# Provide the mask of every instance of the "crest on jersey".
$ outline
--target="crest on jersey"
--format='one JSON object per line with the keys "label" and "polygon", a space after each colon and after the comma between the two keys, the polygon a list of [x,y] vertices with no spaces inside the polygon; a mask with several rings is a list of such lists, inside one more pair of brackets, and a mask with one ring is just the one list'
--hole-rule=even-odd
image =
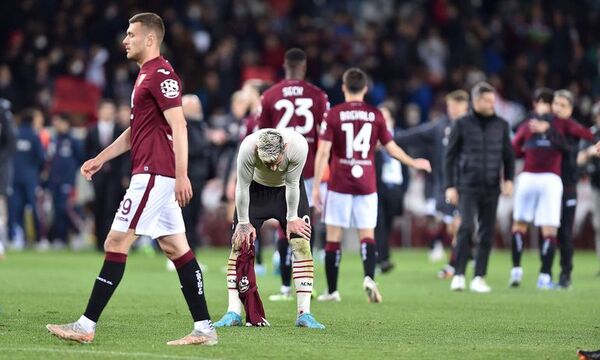
{"label": "crest on jersey", "polygon": [[163,94],[166,98],[174,98],[178,96],[179,94],[179,85],[176,80],[170,79],[168,79],[161,82],[160,87]]}
{"label": "crest on jersey", "polygon": [[238,284],[238,288],[241,293],[244,293],[248,291],[249,289],[249,281],[247,277],[248,276],[243,276],[239,282]]}

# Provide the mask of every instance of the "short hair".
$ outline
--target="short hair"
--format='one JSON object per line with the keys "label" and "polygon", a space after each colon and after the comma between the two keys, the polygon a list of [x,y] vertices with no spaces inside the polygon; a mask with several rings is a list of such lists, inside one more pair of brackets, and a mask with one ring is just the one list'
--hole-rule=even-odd
{"label": "short hair", "polygon": [[155,32],[157,37],[158,42],[159,46],[163,40],[165,32],[165,28],[164,23],[161,17],[154,13],[147,12],[141,13],[135,15],[129,19],[129,23],[132,24],[138,22],[149,29]]}
{"label": "short hair", "polygon": [[69,124],[70,125],[72,120],[71,115],[65,112],[58,112],[54,114],[54,117]]}
{"label": "short hair", "polygon": [[306,55],[304,51],[298,48],[292,48],[287,50],[284,57],[284,65],[290,68],[296,68],[305,64],[307,59]]}
{"label": "short hair", "polygon": [[19,115],[20,123],[23,124],[32,124],[35,116],[36,114],[37,109],[33,108],[27,108],[23,110],[22,110]]}
{"label": "short hair", "polygon": [[458,89],[460,90],[455,90],[449,93],[445,96],[445,100],[448,101],[450,100],[458,102],[468,102],[469,100],[469,95],[467,91]]}
{"label": "short hair", "polygon": [[361,69],[357,68],[350,68],[344,72],[343,77],[343,83],[346,87],[349,92],[355,94],[361,92],[367,85],[367,76]]}
{"label": "short hair", "polygon": [[561,89],[554,92],[554,98],[559,97],[566,99],[569,103],[572,108],[574,105],[574,101],[575,101],[573,93],[570,91],[565,89]]}
{"label": "short hair", "polygon": [[494,87],[490,84],[482,81],[475,84],[471,90],[471,96],[473,99],[481,97],[483,94],[488,93],[495,93],[496,91]]}
{"label": "short hair", "polygon": [[554,94],[552,90],[548,88],[543,87],[541,88],[536,89],[533,95],[533,101],[537,103],[537,102],[552,103]]}
{"label": "short hair", "polygon": [[104,98],[100,100],[97,107],[98,109],[105,105],[112,105],[116,107],[116,106],[115,102],[111,99],[107,98]]}
{"label": "short hair", "polygon": [[272,129],[268,129],[260,134],[258,137],[257,148],[258,155],[260,160],[264,163],[272,163],[276,161],[280,155],[284,150],[284,143],[283,138],[279,131]]}

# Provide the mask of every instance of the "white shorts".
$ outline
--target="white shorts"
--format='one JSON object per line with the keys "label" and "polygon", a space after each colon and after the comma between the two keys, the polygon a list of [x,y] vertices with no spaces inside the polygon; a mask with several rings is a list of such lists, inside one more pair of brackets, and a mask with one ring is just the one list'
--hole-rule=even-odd
{"label": "white shorts", "polygon": [[130,229],[135,229],[135,235],[146,235],[154,239],[162,236],[185,233],[185,227],[181,209],[176,201],[174,189],[175,185],[175,179],[159,175],[143,174],[135,174],[131,179],[130,185],[115,216],[111,229],[122,232],[126,232]]}
{"label": "white shorts", "polygon": [[374,229],[377,224],[378,202],[378,197],[377,193],[365,195],[356,195],[339,193],[329,190],[326,199],[324,213],[324,221],[327,225],[331,225],[346,228],[354,227],[360,229]]}
{"label": "white shorts", "polygon": [[[304,183],[308,199],[309,207],[313,207],[312,198],[312,187],[314,182],[314,178],[309,178],[311,179],[304,179]],[[327,192],[327,183],[325,182],[321,182],[320,187],[321,202],[324,203],[326,198]]]}
{"label": "white shorts", "polygon": [[524,172],[518,175],[514,199],[513,220],[532,223],[536,226],[547,226],[560,227],[563,187],[561,179],[558,175],[551,173],[537,173]]}

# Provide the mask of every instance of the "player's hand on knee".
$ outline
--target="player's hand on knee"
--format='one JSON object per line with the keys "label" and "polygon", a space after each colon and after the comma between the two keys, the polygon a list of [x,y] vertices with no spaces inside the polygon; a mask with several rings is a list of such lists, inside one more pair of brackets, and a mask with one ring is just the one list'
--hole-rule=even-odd
{"label": "player's hand on knee", "polygon": [[235,229],[232,240],[233,248],[234,250],[238,250],[245,246],[249,246],[253,242],[256,237],[256,231],[254,227],[250,223],[242,224],[238,223]]}
{"label": "player's hand on knee", "polygon": [[287,222],[287,234],[288,240],[292,234],[297,234],[301,236],[306,240],[310,240],[311,232],[311,225],[307,222],[306,222],[301,218],[296,219]]}
{"label": "player's hand on knee", "polygon": [[103,165],[103,163],[95,158],[93,158],[88,160],[81,166],[80,171],[86,180],[91,181],[93,175],[101,169]]}
{"label": "player's hand on knee", "polygon": [[175,191],[176,199],[180,207],[185,207],[189,203],[191,199],[193,194],[190,179],[186,176],[181,176],[176,178]]}

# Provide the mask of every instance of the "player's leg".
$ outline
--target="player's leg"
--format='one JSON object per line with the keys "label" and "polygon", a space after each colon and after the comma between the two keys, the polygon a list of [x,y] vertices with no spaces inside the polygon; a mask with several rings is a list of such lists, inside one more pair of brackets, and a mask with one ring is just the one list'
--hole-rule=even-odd
{"label": "player's leg", "polygon": [[544,180],[539,183],[540,191],[540,196],[535,215],[534,224],[541,228],[542,241],[540,249],[540,257],[542,265],[540,271],[537,284],[539,289],[549,289],[553,288],[552,277],[552,268],[556,247],[558,243],[557,237],[558,233],[558,229],[561,224],[561,213],[563,189],[562,182],[559,176],[552,174],[542,174]]}
{"label": "player's leg", "polygon": [[363,288],[367,293],[369,302],[376,303],[381,302],[381,296],[374,281],[375,275],[376,257],[377,259],[376,246],[374,236],[374,229],[377,223],[378,211],[378,197],[376,193],[365,195],[354,195],[351,207],[352,215],[351,213],[352,222],[357,227],[360,244],[360,253],[363,264],[364,277],[363,284]]}
{"label": "player's leg", "polygon": [[512,266],[509,283],[510,287],[518,287],[522,281],[523,271],[521,264],[522,255],[524,248],[524,238],[527,232],[528,223],[533,221],[536,208],[538,203],[539,193],[538,187],[536,184],[535,174],[523,173],[518,176],[514,199],[513,221],[511,241],[512,262]]}
{"label": "player's leg", "polygon": [[128,252],[136,237],[133,228],[124,232],[113,230],[109,233],[105,242],[105,259],[102,267],[93,287],[85,312],[76,322],[62,325],[49,324],[46,326],[49,331],[56,336],[62,339],[86,343],[93,341],[97,321],[123,277]]}
{"label": "player's leg", "polygon": [[325,262],[325,269],[328,287],[328,290],[317,298],[320,301],[340,301],[341,299],[337,287],[339,268],[342,254],[341,243],[344,228],[349,228],[351,221],[352,195],[339,193],[332,191],[328,191],[323,211],[326,227]]}
{"label": "player's leg", "polygon": [[557,236],[560,247],[560,258],[561,272],[559,281],[561,288],[569,288],[571,285],[571,274],[573,267],[573,256],[574,252],[573,241],[573,228],[575,220],[576,207],[577,203],[577,194],[576,189],[570,189],[565,192],[564,202],[563,204],[560,228]]}
{"label": "player's leg", "polygon": [[490,253],[492,247],[495,230],[498,200],[499,194],[491,192],[481,194],[478,206],[478,215],[479,235],[480,241],[475,262],[475,270],[474,277],[470,284],[470,290],[476,292],[488,292],[492,291],[485,281]]}
{"label": "player's leg", "polygon": [[278,236],[277,243],[277,250],[280,258],[279,265],[279,270],[282,282],[279,293],[269,296],[269,300],[274,301],[285,301],[292,300],[291,291],[292,269],[292,251],[285,233],[285,230],[280,227],[277,231]]}
{"label": "player's leg", "polygon": [[469,259],[470,247],[470,242],[474,232],[475,226],[474,218],[477,213],[477,198],[478,194],[470,191],[460,191],[459,196],[459,211],[461,215],[461,222],[457,234],[456,250],[457,249],[455,272],[450,287],[451,290],[456,291],[461,291],[466,288],[465,279],[465,275],[466,265]]}
{"label": "player's leg", "polygon": [[174,263],[177,270],[182,292],[185,299],[194,322],[194,327],[192,332],[181,339],[169,342],[168,345],[188,345],[192,344],[213,345],[218,344],[217,335],[211,322],[206,300],[205,295],[203,275],[195,256],[188,243],[185,233],[177,233],[179,234],[166,235],[158,238],[158,243],[161,248],[167,257]]}

